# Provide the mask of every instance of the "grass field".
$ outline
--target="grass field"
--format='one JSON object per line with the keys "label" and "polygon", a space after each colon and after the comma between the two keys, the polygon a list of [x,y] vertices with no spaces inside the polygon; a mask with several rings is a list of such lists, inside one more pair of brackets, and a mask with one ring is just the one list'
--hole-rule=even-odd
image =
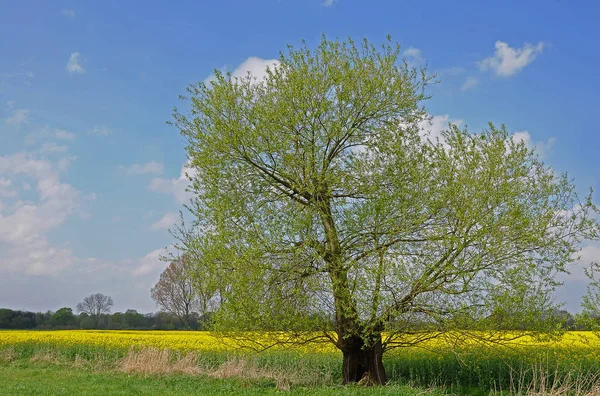
{"label": "grass field", "polygon": [[[5,395],[162,395],[279,395],[283,394],[271,381],[263,380],[229,379],[217,379],[206,376],[193,376],[182,374],[160,375],[134,375],[116,372],[98,372],[52,364],[20,362],[8,365],[0,363],[0,394]],[[352,387],[333,386],[319,387],[294,387],[289,391],[289,395],[371,395],[375,396],[392,395],[406,396],[429,395],[443,395],[441,390],[420,389],[402,385],[393,385],[385,388],[371,389],[356,386]]]}
{"label": "grass field", "polygon": [[[323,345],[305,346],[289,349],[274,349],[259,353],[235,349],[233,343],[205,332],[105,331],[77,331],[0,331],[0,394],[87,394],[137,394],[204,394],[234,394],[233,390],[248,394],[266,394],[283,390],[298,394],[350,394],[363,392],[360,388],[338,388],[341,378],[341,353]],[[573,394],[587,394],[597,388],[600,372],[600,339],[591,332],[568,332],[559,340],[540,342],[525,338],[506,347],[494,348],[468,343],[454,348],[439,340],[426,344],[421,348],[414,347],[394,350],[388,354],[384,361],[392,387],[382,388],[371,394],[416,394],[426,389],[442,389],[455,394],[489,394],[490,390],[500,393],[508,390],[542,394],[549,389],[571,390]]]}

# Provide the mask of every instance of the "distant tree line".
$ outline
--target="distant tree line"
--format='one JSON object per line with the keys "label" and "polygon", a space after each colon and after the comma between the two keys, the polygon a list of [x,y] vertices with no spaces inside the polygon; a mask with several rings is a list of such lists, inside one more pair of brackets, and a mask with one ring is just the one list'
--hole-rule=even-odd
{"label": "distant tree line", "polygon": [[164,312],[148,313],[144,314],[130,308],[124,312],[117,312],[110,314],[105,313],[98,315],[97,319],[84,312],[77,314],[70,308],[64,307],[54,312],[50,311],[44,312],[33,312],[0,308],[0,329],[36,329],[43,330],[54,329],[58,330],[65,329],[107,329],[118,330],[122,329],[137,330],[179,330],[186,329],[201,330],[205,328],[207,316],[203,318],[196,314],[192,313],[189,318],[188,326],[184,326],[181,320],[174,314]]}
{"label": "distant tree line", "polygon": [[97,293],[84,298],[82,302],[77,304],[77,313],[73,312],[72,308],[68,307],[59,308],[56,312],[48,311],[44,313],[16,310],[5,308],[0,308],[0,329],[38,329],[42,330],[53,329],[59,330],[64,329],[106,329],[119,330],[124,329],[147,330],[177,330],[182,329],[201,330],[206,329],[211,314],[206,313],[202,315],[189,310],[185,317],[173,312],[160,312],[143,314],[134,309],[129,309],[124,312],[110,313],[113,303],[112,297]]}

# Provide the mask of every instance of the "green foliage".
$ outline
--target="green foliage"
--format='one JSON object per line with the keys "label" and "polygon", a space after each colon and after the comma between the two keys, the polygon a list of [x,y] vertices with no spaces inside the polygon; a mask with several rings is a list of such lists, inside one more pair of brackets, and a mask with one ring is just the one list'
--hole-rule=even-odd
{"label": "green foliage", "polygon": [[13,312],[11,309],[1,308],[0,309],[0,328],[2,329],[6,329],[11,328],[11,324],[13,316]]}
{"label": "green foliage", "polygon": [[52,316],[52,320],[55,325],[64,326],[73,326],[75,323],[75,317],[73,313],[72,308],[67,307],[63,307],[56,311]]}
{"label": "green foliage", "polygon": [[[90,315],[84,312],[76,316],[70,308],[64,307],[54,313],[50,311],[44,312],[16,311],[0,307],[0,329],[61,329],[72,328],[93,329],[97,328],[118,329],[144,329],[169,330],[182,329],[183,325],[176,315],[162,312],[143,314],[131,309],[124,313],[118,312],[111,314],[100,314],[98,318],[98,325]],[[201,317],[194,313],[190,316],[189,329],[204,329],[210,321],[211,314],[206,314]]]}
{"label": "green foliage", "polygon": [[91,317],[86,315],[86,316],[80,318],[80,328],[83,329],[97,329],[99,328],[98,324],[95,319]]}
{"label": "green foliage", "polygon": [[27,311],[14,311],[10,309],[0,308],[0,329],[31,329],[46,323],[49,325],[51,313],[49,310],[47,313],[35,313]]}
{"label": "green foliage", "polygon": [[589,267],[585,269],[585,273],[589,280],[586,293],[583,297],[581,305],[582,311],[577,317],[578,325],[600,332],[600,264],[596,262],[592,262]]}
{"label": "green foliage", "polygon": [[503,125],[474,134],[451,125],[437,141],[423,135],[420,126],[427,116],[422,104],[431,77],[400,60],[400,47],[388,43],[378,49],[365,40],[361,43],[322,40],[316,49],[290,47],[262,81],[217,72],[214,82],[193,84],[189,89],[189,114],[175,113],[175,124],[187,140],[194,198],[190,207],[198,234],[180,247],[203,258],[203,270],[216,276],[221,304],[214,317],[216,328],[228,330],[291,330],[303,343],[319,329],[325,338],[333,328],[338,334],[330,339],[344,351],[359,337],[365,347],[372,347],[385,331],[384,349],[405,345],[404,334],[427,327],[439,330],[529,328],[539,332],[558,329],[552,293],[557,284],[555,274],[564,271],[583,240],[600,236],[591,196],[580,199],[567,175],[557,175],[521,142],[513,141]]}

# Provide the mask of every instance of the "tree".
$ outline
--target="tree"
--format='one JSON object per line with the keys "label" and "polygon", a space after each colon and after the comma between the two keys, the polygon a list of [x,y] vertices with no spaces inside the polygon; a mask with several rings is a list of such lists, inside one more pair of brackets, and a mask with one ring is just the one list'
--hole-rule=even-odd
{"label": "tree", "polygon": [[188,87],[189,114],[175,111],[174,122],[186,140],[194,197],[189,207],[202,234],[188,249],[200,251],[212,272],[220,274],[222,303],[214,315],[215,329],[232,330],[290,330],[288,338],[273,336],[272,342],[331,341],[343,352],[343,382],[355,382],[366,376],[379,385],[387,381],[382,359],[383,352],[441,334],[454,337],[471,330],[518,326],[543,331],[557,327],[551,318],[555,273],[563,271],[584,238],[598,238],[598,225],[592,217],[597,210],[589,196],[581,200],[566,175],[557,175],[521,142],[513,141],[503,126],[474,134],[450,125],[439,140],[423,134],[420,124],[428,118],[423,103],[431,76],[400,60],[400,47],[389,42],[379,49],[369,43],[328,41],[325,37],[316,49],[290,47],[262,80],[217,72],[209,84],[201,82]]}
{"label": "tree", "polygon": [[159,280],[155,286],[151,289],[151,296],[158,306],[163,310],[177,316],[186,328],[190,328],[190,321],[194,312],[198,312],[203,316],[208,310],[211,298],[214,293],[208,288],[205,280],[194,276],[193,270],[194,268],[190,255],[184,255],[174,260],[173,260],[161,275]]}
{"label": "tree", "polygon": [[156,313],[154,318],[155,324],[155,328],[159,330],[172,330],[176,328],[175,323],[179,319],[172,314],[165,312]]}
{"label": "tree", "polygon": [[577,320],[578,324],[588,329],[596,331],[600,331],[600,263],[594,262],[584,269],[586,275],[590,281],[587,287],[586,293],[583,297],[581,305],[582,311],[578,316]]}
{"label": "tree", "polygon": [[72,311],[72,308],[64,307],[57,310],[52,316],[52,321],[55,325],[64,326],[72,325],[75,321],[75,317]]}
{"label": "tree", "polygon": [[10,309],[6,308],[0,308],[0,329],[10,329],[13,316],[14,316],[14,312]]}
{"label": "tree", "polygon": [[123,323],[126,328],[130,328],[132,329],[144,327],[144,322],[145,322],[143,314],[140,313],[133,309],[127,309],[123,316]]}
{"label": "tree", "polygon": [[96,293],[91,295],[87,297],[81,302],[77,304],[77,312],[84,312],[90,316],[93,319],[95,328],[98,328],[100,316],[103,314],[107,314],[110,313],[111,308],[114,304],[112,299],[110,296],[106,296],[100,293]]}
{"label": "tree", "polygon": [[114,312],[110,317],[109,323],[108,326],[110,329],[123,329],[124,327],[124,314],[120,312]]}

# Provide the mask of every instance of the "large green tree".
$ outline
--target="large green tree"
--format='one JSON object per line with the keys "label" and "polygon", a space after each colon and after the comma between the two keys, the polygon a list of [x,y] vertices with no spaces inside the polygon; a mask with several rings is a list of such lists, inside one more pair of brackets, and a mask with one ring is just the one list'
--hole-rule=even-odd
{"label": "large green tree", "polygon": [[382,360],[383,352],[441,334],[458,334],[475,329],[512,328],[546,329],[553,306],[554,273],[564,271],[582,239],[598,237],[598,226],[591,216],[595,210],[589,197],[580,201],[568,177],[553,174],[523,142],[514,142],[503,127],[472,134],[451,125],[439,140],[426,137],[420,128],[427,115],[423,105],[431,78],[424,69],[416,69],[400,59],[400,47],[389,42],[378,48],[367,42],[323,40],[315,49],[289,47],[262,80],[217,72],[213,81],[189,86],[189,112],[175,112],[175,123],[187,141],[189,165],[194,171],[192,211],[202,235],[187,248],[201,250],[205,270],[218,275],[221,305],[214,318],[216,328],[232,330],[289,330],[289,339],[273,338],[273,342],[330,340],[343,352],[343,377],[346,384],[366,377],[378,384],[387,380]]}
{"label": "large green tree", "polygon": [[52,320],[53,324],[57,325],[62,326],[74,325],[76,319],[73,313],[72,308],[66,307],[62,307],[55,312],[52,316]]}

